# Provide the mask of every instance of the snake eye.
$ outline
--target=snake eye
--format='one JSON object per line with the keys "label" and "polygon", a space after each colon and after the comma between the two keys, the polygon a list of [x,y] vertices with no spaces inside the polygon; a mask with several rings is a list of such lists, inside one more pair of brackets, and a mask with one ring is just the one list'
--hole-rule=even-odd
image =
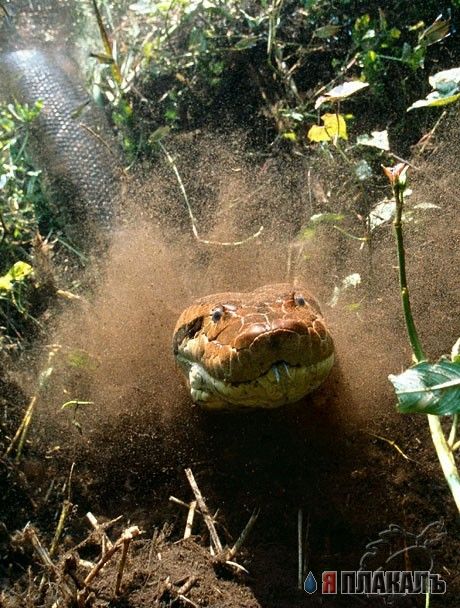
{"label": "snake eye", "polygon": [[306,301],[304,297],[301,295],[299,295],[295,297],[295,299],[296,305],[300,306],[304,306],[306,305]]}
{"label": "snake eye", "polygon": [[216,323],[222,319],[224,312],[224,310],[222,306],[219,306],[213,310],[211,314],[211,318],[214,323]]}

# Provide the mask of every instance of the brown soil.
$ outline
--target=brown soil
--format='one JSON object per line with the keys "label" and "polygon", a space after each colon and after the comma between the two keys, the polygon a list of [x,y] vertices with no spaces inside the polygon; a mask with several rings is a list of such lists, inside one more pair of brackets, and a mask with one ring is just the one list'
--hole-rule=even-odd
{"label": "brown soil", "polygon": [[[425,416],[398,416],[388,374],[397,373],[411,362],[400,308],[391,228],[381,227],[374,242],[372,275],[367,251],[327,226],[311,241],[301,243],[295,238],[310,213],[346,207],[346,193],[333,178],[333,168],[314,164],[315,193],[305,193],[307,162],[270,160],[253,167],[236,146],[211,139],[177,144],[178,165],[206,238],[226,241],[243,238],[264,225],[264,236],[240,247],[206,246],[194,241],[168,165],[136,184],[125,215],[139,218],[118,231],[91,303],[69,307],[50,332],[50,343],[61,345],[50,382],[37,407],[24,456],[18,466],[7,457],[1,464],[3,526],[0,533],[4,590],[0,606],[53,606],[60,592],[59,581],[66,580],[73,590],[86,575],[77,558],[95,562],[100,550],[99,540],[89,533],[85,514],[89,509],[101,520],[124,515],[108,532],[113,542],[127,526],[138,525],[145,533],[132,543],[126,564],[121,595],[114,596],[119,557],[113,558],[93,581],[93,607],[187,606],[277,608],[301,606],[380,606],[381,598],[309,595],[297,589],[297,525],[299,509],[304,518],[306,571],[357,570],[368,544],[395,523],[402,529],[374,560],[373,569],[381,565],[398,549],[411,545],[411,535],[422,535],[424,547],[403,552],[403,562],[390,569],[425,569],[431,555],[434,569],[448,582],[446,597],[431,596],[430,606],[458,607],[460,595],[458,519],[432,447]],[[178,314],[194,297],[215,291],[244,289],[297,276],[308,282],[324,303],[330,299],[333,287],[352,271],[361,273],[364,285],[342,295],[336,307],[323,306],[337,345],[338,365],[325,385],[302,403],[271,412],[209,414],[193,408],[175,368],[170,349],[171,333]],[[407,224],[408,269],[417,323],[430,358],[449,351],[459,334],[458,265],[454,252],[459,240],[457,212],[450,196],[455,192],[455,154],[445,148],[418,172],[412,205],[428,201],[442,206],[442,210],[414,210],[416,222]],[[217,528],[223,543],[233,545],[254,509],[260,509],[259,519],[236,560],[249,571],[249,576],[216,566],[208,552],[208,532],[197,515],[193,539],[182,541],[187,510],[168,500],[171,495],[188,502],[194,498],[183,472],[190,466],[211,511],[218,509]],[[54,583],[40,586],[43,570],[28,540],[13,532],[32,520],[44,544],[49,547],[63,499],[68,496],[73,505],[54,561],[58,572],[48,574]],[[36,379],[9,373],[2,380],[4,448],[19,424]],[[425,606],[425,597],[395,598],[396,606]],[[62,410],[61,404],[72,399],[91,401],[94,405]],[[48,348],[43,347],[32,363],[43,370]],[[196,577],[182,600],[177,593],[191,576]],[[331,202],[321,198],[328,189],[341,195]],[[84,354],[88,363],[75,367],[75,353]],[[71,488],[66,482],[73,462]]]}

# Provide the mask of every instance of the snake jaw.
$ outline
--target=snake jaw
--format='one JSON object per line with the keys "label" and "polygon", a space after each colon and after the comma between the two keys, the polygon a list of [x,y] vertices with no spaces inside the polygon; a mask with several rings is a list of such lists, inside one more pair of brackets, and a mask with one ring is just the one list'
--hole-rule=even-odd
{"label": "snake jaw", "polygon": [[265,374],[253,381],[233,383],[218,379],[210,375],[202,365],[194,363],[189,367],[188,376],[188,384],[193,401],[204,408],[217,410],[255,407],[269,409],[296,402],[320,386],[329,373],[334,363],[334,353],[327,358],[310,366],[290,366],[284,362],[275,363]]}

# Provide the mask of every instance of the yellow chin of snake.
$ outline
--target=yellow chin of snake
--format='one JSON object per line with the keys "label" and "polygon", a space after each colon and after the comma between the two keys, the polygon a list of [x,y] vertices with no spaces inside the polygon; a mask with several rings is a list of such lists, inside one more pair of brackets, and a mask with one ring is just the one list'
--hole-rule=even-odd
{"label": "yellow chin of snake", "polygon": [[191,395],[194,402],[207,409],[217,410],[241,408],[276,408],[289,403],[294,403],[320,386],[328,375],[334,363],[334,353],[328,357],[310,366],[291,366],[283,362],[275,363],[270,369],[255,380],[237,383],[233,383],[213,377],[198,363],[191,363],[179,356],[178,362],[186,371]]}

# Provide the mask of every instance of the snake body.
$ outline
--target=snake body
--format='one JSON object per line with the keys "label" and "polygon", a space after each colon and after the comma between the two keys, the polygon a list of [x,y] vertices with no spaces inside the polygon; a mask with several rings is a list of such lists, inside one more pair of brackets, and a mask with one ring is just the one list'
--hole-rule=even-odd
{"label": "snake body", "polygon": [[275,284],[262,287],[248,293],[221,293],[207,296],[196,301],[181,314],[174,330],[173,349],[177,364],[184,374],[193,400],[197,404],[209,409],[254,408],[273,408],[297,401],[318,387],[328,375],[334,362],[334,344],[316,300],[303,285]]}
{"label": "snake body", "polygon": [[73,227],[73,236],[84,245],[92,239],[97,232],[112,230],[116,213],[116,202],[120,189],[121,154],[105,113],[95,103],[86,91],[79,67],[73,58],[73,40],[76,36],[74,23],[76,2],[49,0],[45,3],[17,0],[7,6],[10,17],[0,21],[0,102],[27,104],[30,108],[37,102],[42,102],[42,109],[28,129],[27,148],[33,164],[43,172],[49,196],[54,204],[53,212],[62,217],[62,224]]}

